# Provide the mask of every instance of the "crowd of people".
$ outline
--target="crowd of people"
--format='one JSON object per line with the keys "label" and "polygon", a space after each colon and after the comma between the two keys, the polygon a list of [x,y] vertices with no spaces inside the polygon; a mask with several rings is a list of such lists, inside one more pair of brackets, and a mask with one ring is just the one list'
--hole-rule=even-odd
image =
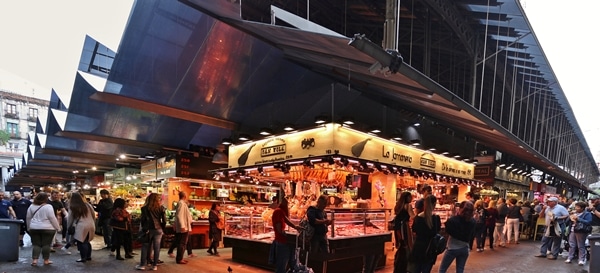
{"label": "crowd of people", "polygon": [[[456,272],[461,273],[465,271],[467,260],[474,246],[478,252],[497,247],[504,247],[508,244],[519,244],[519,240],[524,234],[527,238],[538,231],[535,224],[539,218],[544,220],[543,236],[541,240],[540,253],[534,256],[555,261],[563,250],[568,251],[568,256],[564,263],[571,263],[577,260],[578,265],[585,265],[589,254],[585,244],[587,236],[591,233],[600,233],[600,198],[594,195],[588,201],[578,201],[563,199],[553,196],[547,197],[542,203],[538,200],[521,202],[514,198],[507,199],[502,198],[483,200],[476,193],[466,192],[464,201],[459,204],[457,212],[444,223],[444,231],[448,238],[439,269],[439,273],[445,273],[453,262],[456,261]],[[394,267],[394,273],[429,273],[437,259],[437,254],[426,250],[432,246],[434,236],[440,232],[438,216],[431,213],[437,201],[431,193],[431,187],[425,185],[421,191],[423,198],[414,202],[414,214],[411,205],[413,197],[411,192],[404,192],[400,194],[394,210],[395,216],[393,223],[396,248]],[[564,247],[560,244],[563,240],[568,242]],[[519,233],[525,230],[525,234]]]}
{"label": "crowd of people", "polygon": [[[58,191],[32,193],[26,199],[20,191],[12,192],[12,200],[10,194],[0,193],[0,218],[23,220],[20,232],[20,246],[24,246],[23,238],[25,234],[29,235],[32,245],[31,266],[39,266],[40,255],[44,265],[51,265],[50,255],[59,249],[65,254],[71,255],[70,247],[76,245],[80,257],[74,262],[85,263],[92,260],[92,249],[91,242],[96,235],[102,235],[105,250],[110,250],[109,255],[118,260],[132,259],[137,254],[133,250],[134,237],[142,244],[139,264],[134,267],[139,270],[156,270],[158,264],[164,263],[159,258],[162,237],[167,223],[166,209],[162,204],[161,196],[155,193],[148,194],[141,210],[140,233],[145,234],[145,241],[137,238],[138,234],[133,234],[132,219],[127,209],[128,201],[119,197],[113,200],[108,190],[100,190],[101,199],[94,205],[80,192],[76,191],[62,194]],[[186,193],[180,192],[174,219],[175,239],[172,244],[169,254],[175,259],[177,264],[188,264],[187,260],[183,259],[184,251],[188,250],[188,257],[194,257],[188,237],[191,230],[192,217],[188,208]],[[219,211],[219,204],[214,203],[211,209],[210,226],[211,247],[208,252],[212,255],[218,255],[217,249],[222,237],[224,220]],[[172,255],[173,249],[177,249],[177,255]]]}

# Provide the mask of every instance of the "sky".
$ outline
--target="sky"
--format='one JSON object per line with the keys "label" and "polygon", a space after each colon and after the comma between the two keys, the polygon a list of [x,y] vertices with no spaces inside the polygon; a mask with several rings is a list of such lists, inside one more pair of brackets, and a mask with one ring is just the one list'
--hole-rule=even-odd
{"label": "sky", "polygon": [[[22,85],[25,90],[32,90],[30,94],[43,99],[49,99],[51,88],[55,90],[65,100],[72,89],[84,39],[86,34],[116,51],[134,0],[104,0],[100,1],[82,0],[35,0],[33,1],[0,1],[0,76],[7,71],[28,81]],[[592,110],[598,108],[597,95],[589,96],[598,91],[595,72],[600,61],[600,54],[596,53],[594,37],[600,24],[597,13],[600,8],[600,0],[520,0],[537,37],[574,112],[578,122],[593,155],[600,163],[600,127]],[[0,89],[10,81],[21,81],[20,78],[5,77],[0,77]]]}

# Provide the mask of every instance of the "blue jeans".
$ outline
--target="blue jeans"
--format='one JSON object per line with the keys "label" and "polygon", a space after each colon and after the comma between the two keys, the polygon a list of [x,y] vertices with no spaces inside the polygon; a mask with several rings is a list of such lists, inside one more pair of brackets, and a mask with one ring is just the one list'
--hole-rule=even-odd
{"label": "blue jeans", "polygon": [[111,238],[112,232],[112,228],[110,225],[110,219],[102,219],[102,231],[105,245],[108,247],[111,247],[112,243]]}
{"label": "blue jeans", "polygon": [[150,237],[149,242],[143,243],[140,258],[140,266],[145,266],[149,261],[147,260],[150,253],[150,248],[152,245],[153,253],[153,261],[151,261],[153,266],[157,266],[159,258],[160,251],[161,245],[161,241],[163,233],[162,228],[157,230],[149,230],[149,235]]}
{"label": "blue jeans", "polygon": [[292,261],[294,261],[293,249],[288,245],[283,243],[277,242],[274,241],[275,247],[275,261],[276,269],[275,273],[283,273],[287,272],[287,267],[289,264],[290,268],[291,268],[293,264]]}
{"label": "blue jeans", "polygon": [[446,250],[442,259],[440,267],[438,273],[445,273],[453,261],[456,259],[456,273],[463,273],[465,268],[466,263],[469,255],[469,248],[467,247],[457,249],[448,249]]}
{"label": "blue jeans", "polygon": [[542,245],[540,249],[540,253],[543,255],[546,255],[548,250],[551,250],[551,254],[556,258],[559,254],[561,241],[561,237],[559,236],[555,236],[551,237],[543,236],[541,242],[542,240]]}
{"label": "blue jeans", "polygon": [[585,241],[587,237],[588,233],[576,233],[572,231],[569,235],[569,254],[568,259],[572,260],[573,259],[576,252],[578,253],[578,259],[581,263],[586,261],[586,254],[587,254],[585,245]]}

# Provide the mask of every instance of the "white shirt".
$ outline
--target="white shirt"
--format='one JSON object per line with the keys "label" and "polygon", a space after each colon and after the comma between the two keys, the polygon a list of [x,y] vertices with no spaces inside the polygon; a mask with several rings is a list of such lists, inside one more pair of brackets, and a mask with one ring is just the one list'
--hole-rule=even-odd
{"label": "white shirt", "polygon": [[32,204],[28,209],[27,214],[27,226],[29,230],[60,230],[60,226],[54,212],[53,206],[49,204],[37,205]]}

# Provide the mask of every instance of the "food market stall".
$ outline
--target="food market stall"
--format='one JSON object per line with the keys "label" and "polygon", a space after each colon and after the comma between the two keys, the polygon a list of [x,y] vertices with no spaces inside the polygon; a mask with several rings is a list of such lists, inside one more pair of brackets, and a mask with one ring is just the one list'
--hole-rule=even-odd
{"label": "food market stall", "polygon": [[[329,244],[329,254],[310,254],[308,264],[316,272],[359,272],[362,267],[363,257],[371,255],[382,255],[377,268],[385,266],[385,243],[391,241],[391,232],[387,230],[387,223],[390,219],[391,210],[387,209],[349,209],[338,208],[326,210],[329,219],[333,219],[334,223],[329,228],[328,236]],[[246,216],[235,216],[226,221],[226,234],[224,238],[225,245],[232,247],[232,260],[264,268],[273,269],[267,262],[271,243],[274,238],[274,234],[270,221],[266,221],[262,215],[252,215]],[[288,227],[288,243],[295,244],[296,231]],[[299,222],[298,218],[291,221]]]}

